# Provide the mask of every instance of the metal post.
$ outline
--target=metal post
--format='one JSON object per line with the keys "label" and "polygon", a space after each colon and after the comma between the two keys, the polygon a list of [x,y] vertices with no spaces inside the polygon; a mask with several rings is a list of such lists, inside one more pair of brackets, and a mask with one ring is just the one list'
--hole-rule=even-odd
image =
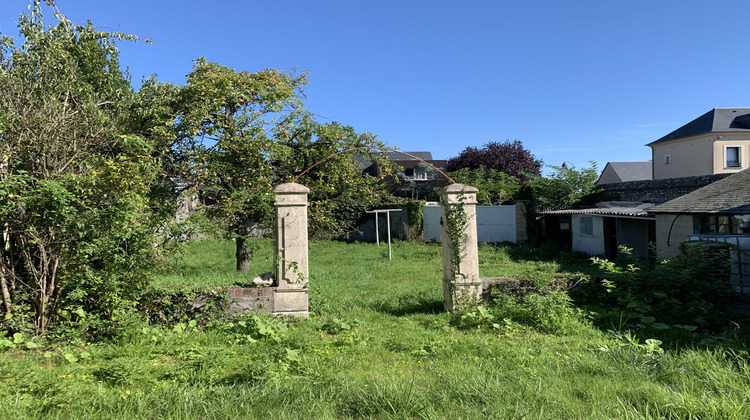
{"label": "metal post", "polygon": [[391,260],[391,240],[390,221],[390,212],[386,212],[387,218],[387,232],[388,246],[388,250],[389,260]]}
{"label": "metal post", "polygon": [[379,218],[379,214],[378,212],[374,212],[375,220],[375,225],[376,243],[379,248],[379,226],[378,222]]}

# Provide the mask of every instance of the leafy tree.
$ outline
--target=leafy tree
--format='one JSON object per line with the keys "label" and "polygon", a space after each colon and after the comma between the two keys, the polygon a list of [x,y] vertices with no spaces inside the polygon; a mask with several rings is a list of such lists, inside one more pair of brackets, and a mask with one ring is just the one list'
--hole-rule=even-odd
{"label": "leafy tree", "polygon": [[[251,252],[247,245],[253,226],[272,226],[274,186],[290,180],[317,161],[346,148],[382,145],[369,134],[357,135],[353,129],[336,123],[320,124],[304,109],[302,87],[307,84],[306,75],[268,69],[253,73],[239,72],[200,57],[187,79],[187,85],[175,89],[152,82],[146,85],[152,102],[165,103],[163,93],[168,93],[173,109],[171,126],[161,131],[167,139],[173,133],[176,141],[164,147],[173,153],[174,169],[201,194],[205,212],[227,235],[235,240],[237,270],[248,270]],[[300,181],[312,189],[310,210],[313,233],[325,231],[334,235],[351,226],[352,216],[378,196],[375,185],[361,176],[361,170],[350,154],[328,160]]]}
{"label": "leafy tree", "polygon": [[472,186],[478,188],[477,197],[478,203],[482,205],[499,205],[514,199],[519,191],[521,186],[519,179],[494,169],[489,169],[484,166],[474,169],[464,168],[448,174],[458,183]]}
{"label": "leafy tree", "polygon": [[21,15],[19,26],[22,45],[18,46],[12,37],[3,36],[0,48],[0,116],[0,217],[3,233],[0,237],[0,277],[5,325],[19,328],[30,314],[39,332],[46,332],[62,308],[74,308],[109,318],[130,306],[136,293],[147,281],[146,273],[153,262],[155,232],[162,222],[151,208],[158,207],[152,194],[159,163],[153,156],[152,145],[130,131],[130,106],[134,95],[127,78],[120,69],[115,42],[122,39],[137,40],[134,36],[98,31],[90,24],[83,26],[74,25],[57,11],[57,24],[48,27],[43,23],[40,1],[33,1],[30,14]]}
{"label": "leafy tree", "polygon": [[536,175],[541,174],[542,161],[535,158],[531,152],[524,148],[519,139],[512,142],[507,141],[503,143],[493,142],[485,144],[482,148],[470,147],[465,148],[459,155],[448,160],[447,169],[452,172],[465,168],[475,170],[483,166],[488,169],[493,169],[524,181],[530,178],[527,174]]}
{"label": "leafy tree", "polygon": [[552,210],[568,208],[579,202],[580,200],[597,192],[598,188],[595,183],[599,175],[596,162],[590,161],[590,166],[585,168],[577,169],[573,165],[567,166],[549,166],[555,171],[548,177],[540,177],[531,181],[526,184],[531,190],[536,201],[547,210]]}

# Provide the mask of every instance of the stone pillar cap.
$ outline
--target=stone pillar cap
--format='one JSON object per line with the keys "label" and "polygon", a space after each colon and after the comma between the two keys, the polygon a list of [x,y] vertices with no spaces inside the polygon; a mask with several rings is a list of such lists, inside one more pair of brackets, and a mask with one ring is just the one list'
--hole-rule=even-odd
{"label": "stone pillar cap", "polygon": [[440,193],[443,194],[453,194],[470,193],[474,193],[478,192],[478,189],[474,187],[461,184],[454,183],[444,188]]}
{"label": "stone pillar cap", "polygon": [[278,185],[274,188],[273,192],[279,194],[307,194],[310,192],[309,188],[297,183],[286,183]]}

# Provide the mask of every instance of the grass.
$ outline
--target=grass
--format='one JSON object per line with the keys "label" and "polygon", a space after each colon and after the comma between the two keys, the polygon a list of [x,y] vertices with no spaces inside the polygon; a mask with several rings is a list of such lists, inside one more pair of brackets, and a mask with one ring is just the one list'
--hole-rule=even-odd
{"label": "grass", "polygon": [[[486,323],[466,322],[482,315],[478,311],[455,315],[442,312],[441,253],[439,244],[396,242],[389,262],[386,247],[357,243],[322,242],[310,244],[311,319],[286,321],[261,317],[181,328],[145,325],[136,318],[123,320],[120,333],[114,339],[76,345],[50,344],[34,349],[13,349],[0,353],[0,411],[4,418],[165,418],[387,419],[522,418],[547,419],[750,418],[750,370],[747,353],[729,346],[673,347],[662,353],[647,350],[643,345],[616,339],[612,334],[575,319],[580,327],[566,334],[545,334],[530,325],[505,319],[498,329]],[[250,274],[235,274],[231,242],[208,241],[192,245],[181,259],[172,263],[154,281],[161,285],[187,284],[222,285],[247,282],[252,276],[272,269],[270,245],[264,242]],[[560,263],[521,259],[510,246],[484,246],[480,247],[481,276],[527,276],[542,281],[563,274]],[[277,327],[260,336],[253,321]]]}

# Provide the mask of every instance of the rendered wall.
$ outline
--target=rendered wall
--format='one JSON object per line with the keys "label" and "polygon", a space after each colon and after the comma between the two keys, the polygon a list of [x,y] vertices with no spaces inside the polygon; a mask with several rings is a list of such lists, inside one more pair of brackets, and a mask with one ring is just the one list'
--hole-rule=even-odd
{"label": "rendered wall", "polygon": [[[520,242],[527,239],[521,203],[516,205],[490,206],[476,206],[477,230],[478,242]],[[424,206],[424,213],[423,232],[424,240],[431,241],[440,241],[442,228],[440,224],[440,207],[434,206]]]}
{"label": "rendered wall", "polygon": [[[584,216],[575,214],[571,216],[572,244],[572,250],[582,252],[588,255],[603,255],[605,252],[604,243],[603,218],[599,216]],[[581,217],[591,217],[593,222],[593,235],[585,235],[581,233],[580,225],[581,225]]]}
{"label": "rendered wall", "polygon": [[656,214],[656,233],[657,255],[660,258],[671,258],[679,254],[679,244],[688,240],[694,233],[693,215],[660,214]]}

